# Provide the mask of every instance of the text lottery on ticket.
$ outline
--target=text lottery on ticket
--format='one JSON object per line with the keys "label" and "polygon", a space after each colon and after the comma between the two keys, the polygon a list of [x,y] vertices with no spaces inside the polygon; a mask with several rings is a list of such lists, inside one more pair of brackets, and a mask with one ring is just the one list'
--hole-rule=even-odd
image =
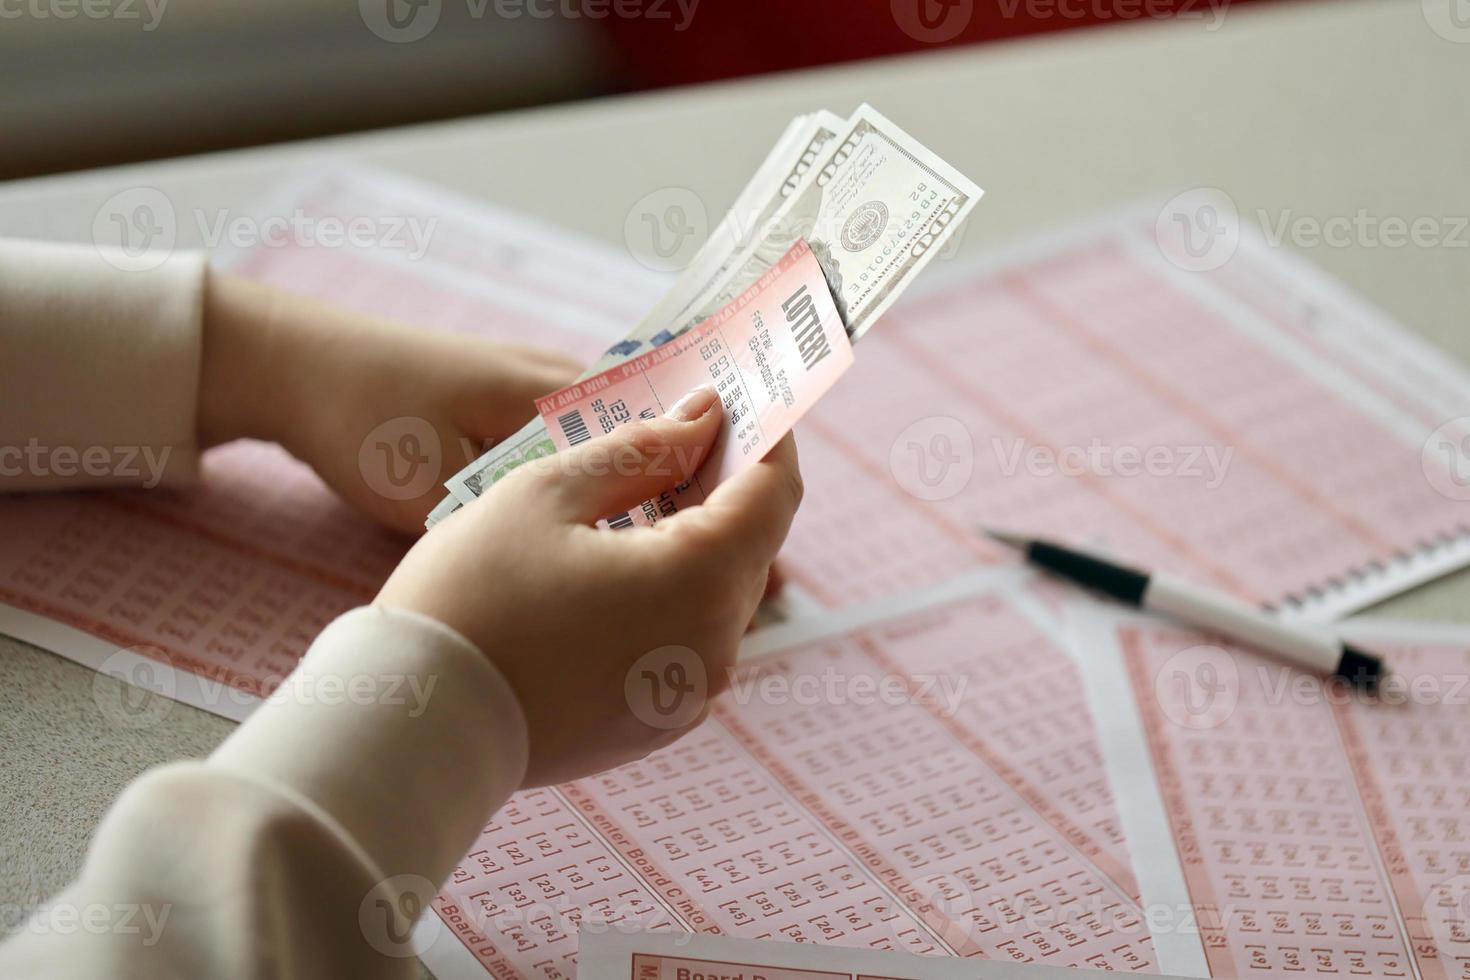
{"label": "text lottery on ticket", "polygon": [[[614,528],[647,525],[703,500],[719,483],[762,458],[826,392],[852,363],[853,350],[820,266],[807,243],[802,239],[750,288],[695,328],[655,349],[538,400],[537,408],[559,450],[566,450],[629,423],[659,417],[683,395],[704,384],[716,390],[724,409],[723,429],[706,461],[692,479],[627,513],[613,516],[605,523]],[[663,461],[674,473],[675,460]]]}

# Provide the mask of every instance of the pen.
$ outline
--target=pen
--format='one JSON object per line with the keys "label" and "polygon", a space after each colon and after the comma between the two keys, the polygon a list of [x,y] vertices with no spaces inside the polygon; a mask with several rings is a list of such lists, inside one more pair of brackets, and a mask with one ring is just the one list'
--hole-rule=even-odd
{"label": "pen", "polygon": [[1343,642],[1331,631],[1300,624],[1289,624],[1229,594],[1195,585],[1169,575],[1141,571],[1051,543],[1001,531],[983,529],[990,538],[1021,551],[1030,563],[1129,605],[1166,616],[1249,645],[1289,663],[1323,675],[1338,677],[1367,690],[1375,687],[1387,671],[1382,659]]}

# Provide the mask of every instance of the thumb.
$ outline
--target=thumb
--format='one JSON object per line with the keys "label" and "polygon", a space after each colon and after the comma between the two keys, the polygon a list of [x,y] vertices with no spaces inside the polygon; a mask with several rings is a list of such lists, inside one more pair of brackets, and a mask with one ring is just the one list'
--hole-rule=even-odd
{"label": "thumb", "polygon": [[542,499],[564,520],[590,524],[600,519],[626,511],[688,480],[709,456],[720,431],[723,414],[719,399],[713,388],[704,385],[686,394],[660,418],[625,425],[603,436],[539,461],[546,464],[538,490]]}

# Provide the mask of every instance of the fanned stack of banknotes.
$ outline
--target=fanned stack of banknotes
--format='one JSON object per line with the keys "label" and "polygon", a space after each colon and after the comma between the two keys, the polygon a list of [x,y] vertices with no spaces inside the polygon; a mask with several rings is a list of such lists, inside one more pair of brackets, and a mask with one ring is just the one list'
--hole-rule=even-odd
{"label": "fanned stack of banknotes", "polygon": [[[863,104],[847,121],[825,110],[793,120],[727,214],[666,295],[640,323],[582,376],[586,380],[617,373],[659,348],[727,319],[737,308],[763,323],[757,293],[772,281],[774,268],[798,253],[817,262],[832,302],[849,342],[858,341],[951,238],[983,193],[980,188],[869,106]],[[548,412],[542,414],[447,481],[448,497],[428,516],[429,527],[485,493],[495,482],[526,461],[555,453],[559,442],[548,429]],[[707,359],[720,343],[713,337],[696,348]],[[763,369],[769,359],[756,352]],[[765,344],[779,354],[766,334]],[[727,412],[740,410],[727,401]]]}

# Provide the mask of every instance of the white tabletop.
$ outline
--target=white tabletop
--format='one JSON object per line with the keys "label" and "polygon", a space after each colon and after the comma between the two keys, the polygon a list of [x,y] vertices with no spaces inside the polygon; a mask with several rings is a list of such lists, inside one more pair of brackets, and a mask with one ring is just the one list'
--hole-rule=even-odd
{"label": "white tabletop", "polygon": [[[625,219],[638,200],[661,188],[688,187],[718,216],[790,116],[820,106],[843,112],[870,101],[984,186],[988,195],[966,231],[965,250],[977,249],[1138,198],[1165,200],[1186,189],[1210,185],[1226,190],[1246,217],[1433,217],[1446,229],[1470,210],[1470,31],[1456,31],[1437,0],[1324,0],[1232,8],[1212,31],[1209,19],[1135,24],[752,80],[0,185],[0,235],[89,242],[96,213],[113,194],[138,186],[158,188],[182,211],[242,210],[296,168],[332,162],[373,164],[532,214],[614,243],[622,243]],[[150,764],[206,752],[228,731],[230,723],[181,706],[167,725],[125,734],[104,722],[94,706],[92,672],[32,648],[0,639],[0,905],[35,899],[74,875],[92,827],[123,785]],[[1470,362],[1470,246],[1392,247],[1366,240],[1343,247],[1304,248],[1305,256],[1440,346]],[[1389,615],[1470,621],[1470,574],[1414,591],[1384,607]],[[180,222],[180,246],[202,245],[192,223]]]}

